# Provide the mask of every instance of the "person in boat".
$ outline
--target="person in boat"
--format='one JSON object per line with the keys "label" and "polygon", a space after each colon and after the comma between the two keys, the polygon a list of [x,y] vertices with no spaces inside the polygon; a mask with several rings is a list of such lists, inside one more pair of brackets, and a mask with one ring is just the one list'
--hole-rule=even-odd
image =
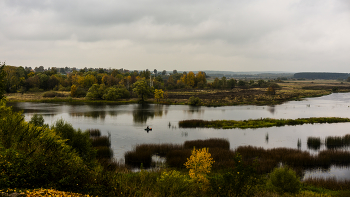
{"label": "person in boat", "polygon": [[146,129],[149,130],[149,126],[148,125]]}

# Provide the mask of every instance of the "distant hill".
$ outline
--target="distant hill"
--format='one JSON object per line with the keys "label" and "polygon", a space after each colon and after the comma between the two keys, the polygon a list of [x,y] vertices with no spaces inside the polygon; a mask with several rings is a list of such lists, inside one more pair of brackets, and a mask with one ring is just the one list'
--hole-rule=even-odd
{"label": "distant hill", "polygon": [[204,72],[208,75],[206,76],[215,77],[222,77],[224,76],[228,78],[237,78],[235,79],[244,78],[265,78],[269,79],[282,78],[282,77],[287,78],[292,78],[294,74],[295,73],[282,72],[274,71],[268,72],[270,71],[261,71],[243,72],[223,71],[212,71],[204,70]]}
{"label": "distant hill", "polygon": [[301,73],[296,73],[294,74],[294,78],[303,79],[347,79],[350,75],[349,73],[336,73],[318,72],[299,72]]}

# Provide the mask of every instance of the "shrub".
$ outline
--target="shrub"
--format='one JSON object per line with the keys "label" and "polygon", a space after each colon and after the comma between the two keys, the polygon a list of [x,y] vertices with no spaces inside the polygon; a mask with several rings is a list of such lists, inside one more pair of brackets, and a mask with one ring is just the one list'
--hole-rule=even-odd
{"label": "shrub", "polygon": [[96,157],[96,151],[93,147],[89,137],[90,137],[89,133],[87,132],[83,132],[79,129],[75,130],[71,124],[66,122],[62,119],[56,121],[56,123],[50,128],[52,129],[59,135],[64,139],[68,139],[65,143],[75,149],[75,150],[85,162],[89,163],[95,159]]}
{"label": "shrub", "polygon": [[63,139],[57,133],[47,127],[42,127],[27,123],[19,112],[13,112],[11,108],[6,106],[6,102],[2,101],[0,103],[0,159],[0,187],[21,188],[51,187],[59,189],[63,188],[67,191],[82,191],[88,188],[95,178],[97,170],[93,165],[88,167],[72,147],[66,144],[67,139]]}
{"label": "shrub", "polygon": [[281,194],[286,192],[290,193],[294,193],[294,194],[299,192],[301,188],[301,183],[299,179],[294,171],[288,167],[279,167],[281,168],[276,168],[271,172],[270,177],[267,182],[267,187]]}
{"label": "shrub", "polygon": [[56,97],[65,97],[65,95],[64,94],[53,91],[48,91],[50,92],[45,92],[43,95],[43,97],[47,97],[51,98]]}
{"label": "shrub", "polygon": [[85,97],[87,93],[88,92],[84,89],[80,87],[78,87],[76,91],[75,96],[71,96],[74,97],[76,97],[80,98],[81,97]]}
{"label": "shrub", "polygon": [[102,97],[105,100],[115,100],[123,98],[129,98],[130,96],[130,92],[123,86],[118,86],[120,87],[114,86],[113,87],[107,88],[105,91],[105,92]]}
{"label": "shrub", "polygon": [[259,185],[262,179],[259,178],[257,174],[256,168],[258,164],[256,161],[251,165],[245,164],[242,159],[242,157],[238,152],[234,157],[234,167],[225,172],[225,173],[210,177],[210,182],[212,186],[212,192],[220,196],[252,196],[257,190],[257,185]]}
{"label": "shrub", "polygon": [[30,92],[42,92],[45,90],[41,89],[37,88],[39,87],[33,87],[35,88],[31,88],[27,91]]}
{"label": "shrub", "polygon": [[48,124],[44,124],[44,120],[42,115],[40,114],[34,114],[29,122],[30,123],[36,125],[34,126],[38,126],[43,127],[44,126],[48,127]]}
{"label": "shrub", "polygon": [[202,103],[201,99],[197,97],[191,96],[189,99],[188,103],[191,105],[196,106],[201,104]]}
{"label": "shrub", "polygon": [[190,196],[189,191],[192,191],[188,188],[191,186],[191,180],[188,176],[184,175],[177,171],[173,170],[174,171],[166,171],[161,174],[160,178],[157,178],[158,190],[160,194],[160,196]]}
{"label": "shrub", "polygon": [[210,173],[212,165],[214,162],[212,158],[210,153],[208,152],[208,148],[199,149],[197,150],[194,148],[192,151],[192,155],[188,158],[186,163],[184,164],[189,170],[189,176],[194,180],[198,182],[202,183],[206,185],[208,183],[207,174]]}

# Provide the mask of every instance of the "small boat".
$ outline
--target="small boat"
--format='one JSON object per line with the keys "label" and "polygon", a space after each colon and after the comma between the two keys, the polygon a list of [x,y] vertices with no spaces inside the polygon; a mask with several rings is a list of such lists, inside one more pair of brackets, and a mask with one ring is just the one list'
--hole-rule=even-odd
{"label": "small boat", "polygon": [[143,130],[150,131],[153,129],[151,128],[146,128]]}

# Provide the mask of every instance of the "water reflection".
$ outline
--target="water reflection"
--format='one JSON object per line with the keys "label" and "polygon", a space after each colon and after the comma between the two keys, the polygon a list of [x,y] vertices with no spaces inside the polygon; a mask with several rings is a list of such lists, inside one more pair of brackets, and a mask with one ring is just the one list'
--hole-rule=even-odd
{"label": "water reflection", "polygon": [[306,170],[304,173],[303,180],[307,179],[308,178],[326,178],[324,179],[331,178],[335,178],[340,181],[341,180],[349,180],[350,174],[350,172],[349,167],[344,167],[334,166],[334,165],[327,169],[325,169],[321,168],[309,170]]}
{"label": "water reflection", "polygon": [[148,119],[149,118],[153,118],[154,116],[154,111],[151,110],[151,106],[148,104],[141,104],[137,106],[136,107],[134,111],[133,109],[133,119],[134,123],[146,123]]}
{"label": "water reflection", "polygon": [[275,109],[276,111],[275,106],[268,106],[267,110],[272,114],[274,115],[275,113]]}
{"label": "water reflection", "polygon": [[197,113],[204,113],[204,110],[200,107],[202,106],[189,106],[189,109],[184,111],[188,113],[190,114]]}
{"label": "water reflection", "polygon": [[[137,106],[136,106],[133,111],[133,119],[134,123],[139,124],[146,123],[149,118],[153,119],[155,117],[162,117],[163,115],[163,114],[164,105],[155,105],[145,104],[141,104]],[[165,113],[167,113],[167,110],[165,110],[164,109]]]}

